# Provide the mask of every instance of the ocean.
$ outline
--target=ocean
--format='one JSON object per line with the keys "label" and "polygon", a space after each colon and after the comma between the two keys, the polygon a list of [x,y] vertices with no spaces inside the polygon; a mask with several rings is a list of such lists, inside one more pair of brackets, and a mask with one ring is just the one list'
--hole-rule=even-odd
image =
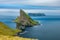
{"label": "ocean", "polygon": [[[25,31],[27,32],[24,33],[19,35],[19,36],[27,38],[35,38],[41,40],[60,40],[60,16],[56,16],[55,14],[55,16],[51,15],[49,15],[45,16],[33,17],[31,15],[31,18],[39,22],[41,25],[37,25],[33,27],[27,27]],[[16,23],[13,22],[14,19],[15,21],[16,16],[0,16],[0,21],[3,22],[10,27],[14,29],[16,29]]]}

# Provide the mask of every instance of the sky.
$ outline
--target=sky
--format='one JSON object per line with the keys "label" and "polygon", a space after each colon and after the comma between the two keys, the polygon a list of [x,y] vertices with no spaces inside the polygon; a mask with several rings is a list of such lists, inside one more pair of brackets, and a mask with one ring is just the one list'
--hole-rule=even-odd
{"label": "sky", "polygon": [[[10,15],[14,16],[19,15],[19,10],[22,9],[26,12],[29,13],[45,13],[47,15],[60,15],[60,0],[0,0],[0,15]],[[12,13],[14,14],[11,14]]]}

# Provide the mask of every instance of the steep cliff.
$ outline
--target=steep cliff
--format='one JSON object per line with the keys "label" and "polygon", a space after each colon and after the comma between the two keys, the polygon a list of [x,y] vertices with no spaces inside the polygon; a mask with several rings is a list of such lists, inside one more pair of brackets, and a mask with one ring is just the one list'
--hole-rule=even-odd
{"label": "steep cliff", "polygon": [[9,28],[7,25],[1,22],[0,23],[0,40],[36,40],[38,39],[26,38],[16,36],[12,36],[18,32],[20,32],[20,30],[15,29],[17,30]]}
{"label": "steep cliff", "polygon": [[0,35],[13,35],[19,32],[19,30],[15,29],[17,30],[9,28],[7,25],[1,22],[0,23]]}
{"label": "steep cliff", "polygon": [[18,26],[17,27],[21,25],[29,26],[33,26],[38,24],[38,22],[33,20],[28,14],[27,16],[27,12],[26,14],[21,8],[20,12],[20,16],[16,18],[17,19],[13,21],[16,22]]}

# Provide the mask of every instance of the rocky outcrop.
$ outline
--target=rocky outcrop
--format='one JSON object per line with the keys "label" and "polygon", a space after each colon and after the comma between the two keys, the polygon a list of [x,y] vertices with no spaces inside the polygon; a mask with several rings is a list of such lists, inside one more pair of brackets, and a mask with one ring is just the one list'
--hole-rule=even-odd
{"label": "rocky outcrop", "polygon": [[30,16],[28,16],[21,8],[20,12],[20,16],[15,19],[17,20],[13,21],[17,23],[16,24],[17,26],[15,27],[19,29],[24,28],[28,26],[33,26],[38,24],[39,23],[30,18]]}

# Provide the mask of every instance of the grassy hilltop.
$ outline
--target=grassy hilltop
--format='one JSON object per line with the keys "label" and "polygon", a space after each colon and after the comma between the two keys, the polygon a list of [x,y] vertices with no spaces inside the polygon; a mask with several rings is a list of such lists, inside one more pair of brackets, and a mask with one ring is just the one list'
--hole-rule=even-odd
{"label": "grassy hilltop", "polygon": [[37,39],[26,38],[15,36],[11,36],[17,33],[18,32],[20,31],[16,29],[17,30],[14,30],[10,28],[5,24],[1,22],[0,23],[0,40],[35,40]]}
{"label": "grassy hilltop", "polygon": [[[34,20],[25,12],[21,9],[20,12],[20,16],[15,19],[17,20],[14,20],[14,22],[19,23],[21,23],[22,19],[21,21],[22,18],[24,22],[26,22],[25,25],[27,26],[29,25],[33,26],[39,24],[38,22]],[[25,21],[26,19],[27,21],[27,22]]]}
{"label": "grassy hilltop", "polygon": [[[0,22],[0,40],[36,40],[36,39],[31,39],[31,38],[22,38],[22,37],[18,37],[18,36],[12,36],[18,33],[18,32],[21,32],[21,30],[18,29],[12,29],[12,28],[10,28],[8,25],[4,24],[3,22]],[[37,21],[35,21],[33,19],[30,18],[30,16],[26,14],[23,10],[20,11],[21,12],[21,16],[16,18],[16,20],[13,22],[20,23],[18,24],[19,26],[18,27],[20,27],[20,25],[22,25],[23,24],[27,26],[31,25],[31,26],[37,25],[38,23]],[[23,23],[21,24],[21,23]],[[25,24],[24,24],[25,23]]]}
{"label": "grassy hilltop", "polygon": [[1,34],[4,35],[13,35],[17,33],[18,31],[19,33],[19,30],[10,28],[5,24],[2,22],[0,22],[0,36]]}

